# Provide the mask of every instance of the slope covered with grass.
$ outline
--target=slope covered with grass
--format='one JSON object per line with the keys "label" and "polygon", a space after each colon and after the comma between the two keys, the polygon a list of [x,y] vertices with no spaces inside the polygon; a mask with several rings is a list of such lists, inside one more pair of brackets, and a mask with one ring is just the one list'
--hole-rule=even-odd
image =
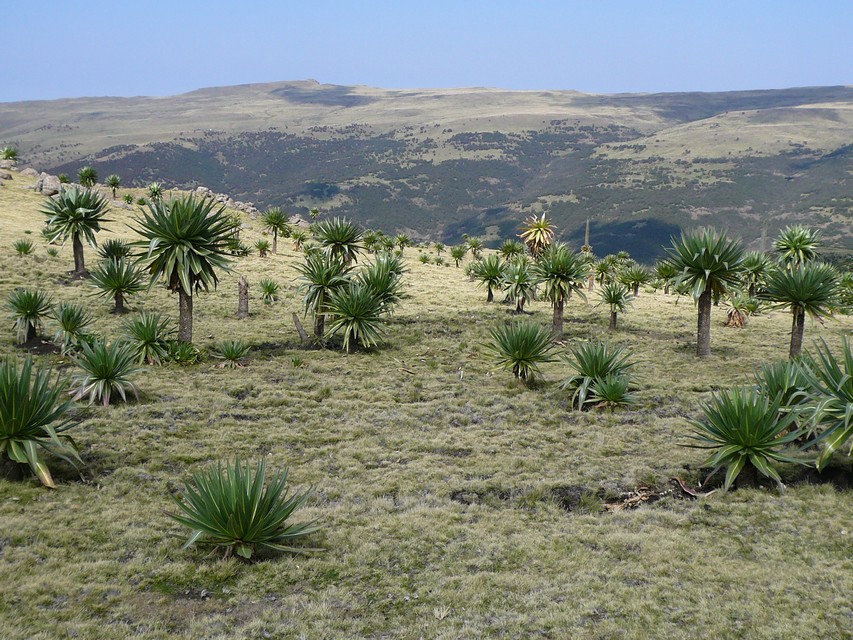
{"label": "slope covered with grass", "polygon": [[[791,317],[778,311],[755,316],[745,329],[725,329],[723,309],[713,309],[712,358],[694,358],[696,311],[691,301],[642,290],[632,309],[620,316],[619,331],[608,333],[608,311],[573,297],[567,305],[562,353],[581,340],[602,336],[630,348],[638,362],[640,404],[631,410],[577,412],[557,383],[570,373],[563,361],[543,365],[544,381],[531,389],[492,369],[483,347],[491,327],[510,318],[511,305],[485,304],[486,294],[455,268],[420,263],[418,248],[406,248],[408,297],[389,320],[386,343],[369,352],[304,349],[289,316],[302,310],[294,266],[301,257],[280,239],[278,256],[238,258],[216,292],[196,297],[195,342],[205,351],[221,340],[239,338],[253,346],[245,369],[218,369],[211,358],[194,367],[147,367],[136,379],[141,401],[78,410],[82,423],[74,430],[86,465],[80,477],[70,466],[51,461],[58,490],[0,480],[0,620],[5,638],[475,638],[618,638],[842,638],[852,628],[851,494],[798,467],[779,467],[790,488],[781,495],[772,485],[690,500],[670,479],[677,476],[694,488],[704,477],[701,452],[681,447],[701,401],[714,389],[750,381],[754,366],[786,357]],[[186,535],[162,513],[190,473],[211,461],[236,456],[288,467],[295,487],[315,486],[315,497],[298,519],[319,518],[326,527],[309,541],[324,552],[266,557],[250,564],[180,548]],[[81,302],[94,313],[96,332],[113,338],[121,322],[85,282],[67,280],[73,264],[69,245],[50,258],[39,236],[41,197],[21,189],[28,179],[17,177],[0,188],[0,299],[17,286],[46,288],[56,300]],[[177,298],[160,287],[129,299],[129,308],[177,315]],[[853,322],[841,317],[807,329],[807,339],[822,335],[834,349]],[[250,280],[250,319],[236,320],[238,276]],[[279,302],[261,304],[258,281],[265,276],[282,284]],[[133,213],[116,208],[108,237],[133,237],[126,225]],[[36,256],[18,258],[10,247],[21,236],[36,239]],[[850,483],[850,463],[841,455],[824,476]],[[20,355],[9,320],[0,336],[0,353]],[[530,319],[549,326],[552,311],[544,302],[530,302]],[[66,373],[74,370],[67,357],[37,356]],[[260,237],[258,222],[247,219],[246,244]],[[661,499],[632,510],[618,508],[652,495]]]}

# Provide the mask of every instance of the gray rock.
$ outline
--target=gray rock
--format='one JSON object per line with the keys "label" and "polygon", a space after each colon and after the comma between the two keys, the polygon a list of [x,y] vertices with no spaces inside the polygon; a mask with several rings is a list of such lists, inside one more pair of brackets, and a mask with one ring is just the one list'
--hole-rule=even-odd
{"label": "gray rock", "polygon": [[0,171],[0,180],[11,180],[12,178],[12,174],[4,171]]}
{"label": "gray rock", "polygon": [[15,168],[16,165],[15,161],[11,160],[0,160],[0,169],[10,169]]}
{"label": "gray rock", "polygon": [[39,173],[34,169],[30,167],[28,167],[20,171],[20,175],[22,176],[31,177],[38,177]]}
{"label": "gray rock", "polygon": [[50,175],[46,173],[42,173],[39,178],[35,187],[35,191],[47,196],[52,196],[61,192],[61,184],[58,177]]}

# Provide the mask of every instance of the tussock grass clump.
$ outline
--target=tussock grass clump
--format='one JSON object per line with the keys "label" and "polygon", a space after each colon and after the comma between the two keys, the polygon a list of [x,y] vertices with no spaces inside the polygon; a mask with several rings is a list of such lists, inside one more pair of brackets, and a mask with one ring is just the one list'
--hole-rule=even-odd
{"label": "tussock grass clump", "polygon": [[168,318],[163,318],[160,313],[143,312],[138,315],[127,319],[123,324],[124,338],[134,349],[136,361],[141,364],[161,365],[170,358],[170,343],[177,331],[173,324]]}

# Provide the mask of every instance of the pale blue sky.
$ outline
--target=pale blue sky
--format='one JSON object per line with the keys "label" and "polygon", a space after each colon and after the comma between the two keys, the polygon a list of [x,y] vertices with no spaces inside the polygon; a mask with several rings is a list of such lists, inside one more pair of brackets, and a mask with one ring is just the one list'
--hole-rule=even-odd
{"label": "pale blue sky", "polygon": [[511,1],[507,0],[337,1],[329,0],[220,2],[195,0],[101,1],[16,0],[2,7],[3,43],[0,59],[0,101],[85,96],[173,95],[202,87],[313,78],[325,83],[370,85],[384,88],[484,86],[518,89],[573,89],[589,92],[707,91],[853,84],[853,0],[663,0]]}

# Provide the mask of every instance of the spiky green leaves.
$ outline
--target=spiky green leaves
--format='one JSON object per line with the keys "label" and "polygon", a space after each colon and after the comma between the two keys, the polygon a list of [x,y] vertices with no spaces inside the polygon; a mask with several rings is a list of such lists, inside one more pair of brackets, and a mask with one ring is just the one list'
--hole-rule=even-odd
{"label": "spiky green leaves", "polygon": [[261,299],[266,304],[271,304],[278,299],[278,297],[280,290],[280,285],[274,280],[270,278],[264,278],[259,281],[259,286],[261,290]]}
{"label": "spiky green leaves", "polygon": [[218,344],[216,350],[212,354],[214,358],[221,361],[217,366],[220,368],[240,368],[245,366],[244,359],[251,349],[251,346],[239,340],[225,340]]}
{"label": "spiky green leaves", "polygon": [[114,299],[115,303],[114,313],[124,313],[124,302],[125,298],[141,291],[145,288],[143,281],[145,276],[135,265],[124,258],[102,260],[90,274],[92,283],[98,290],[95,295]]}
{"label": "spiky green leaves", "polygon": [[284,469],[274,474],[268,485],[264,486],[266,466],[262,458],[254,469],[238,459],[233,463],[217,463],[193,474],[192,483],[186,483],[182,499],[174,498],[181,513],[167,515],[193,531],[184,548],[196,543],[221,547],[227,557],[235,554],[248,560],[257,550],[301,552],[308,550],[292,545],[293,541],[315,532],[320,528],[314,521],[305,523],[287,523],[294,512],[305,504],[311,494],[311,490],[288,497],[287,479],[288,470]]}
{"label": "spiky green leaves", "polygon": [[815,317],[827,316],[832,313],[837,296],[840,277],[836,269],[829,264],[809,262],[794,270],[774,269],[768,276],[762,298],[768,300],[774,308],[802,309],[808,316]]}
{"label": "spiky green leaves", "polygon": [[561,388],[572,392],[572,405],[582,410],[588,405],[595,405],[606,401],[596,394],[596,387],[605,387],[611,389],[615,383],[612,378],[621,378],[624,382],[625,394],[631,386],[631,370],[635,363],[630,360],[631,355],[625,347],[612,345],[606,342],[592,341],[582,343],[572,348],[567,362],[575,372],[561,383]]}
{"label": "spiky green leaves", "polygon": [[357,260],[358,255],[364,250],[363,239],[364,231],[360,226],[346,218],[335,218],[324,220],[312,225],[313,234],[325,254],[333,258],[337,258],[348,264],[353,261]]}
{"label": "spiky green leaves", "polygon": [[714,467],[714,471],[726,467],[725,490],[729,489],[746,464],[750,464],[763,475],[772,478],[781,486],[781,478],[770,462],[774,461],[805,464],[804,461],[782,453],[783,446],[793,442],[801,435],[795,421],[795,413],[782,413],[782,396],[771,399],[753,390],[736,387],[730,390],[718,391],[703,408],[703,416],[698,420],[690,421],[694,427],[693,439],[699,444],[686,445],[712,451],[705,464]]}
{"label": "spiky green leaves", "polygon": [[108,211],[108,201],[99,193],[86,189],[71,188],[61,190],[57,197],[47,199],[41,213],[48,217],[47,224],[53,234],[49,242],[64,242],[68,240],[78,238],[85,241],[93,247],[97,246],[95,235],[102,230],[101,224],[111,221],[106,218]]}
{"label": "spiky green leaves", "polygon": [[289,216],[283,212],[280,207],[270,207],[261,217],[263,228],[273,234],[273,253],[277,253],[277,240],[279,236],[286,237],[290,235]]}
{"label": "spiky green leaves", "polygon": [[112,398],[117,394],[123,401],[127,401],[126,392],[130,391],[138,398],[137,388],[130,380],[131,376],[141,370],[136,365],[137,354],[133,346],[123,342],[108,343],[104,340],[99,339],[90,343],[84,342],[74,360],[81,371],[72,378],[72,386],[74,390],[74,400],[87,399],[89,403],[100,402],[105,406],[109,405]]}
{"label": "spiky green leaves", "polygon": [[138,315],[127,319],[123,324],[124,337],[133,349],[135,361],[140,364],[145,363],[155,365],[160,365],[166,362],[170,356],[169,345],[177,331],[168,318],[162,318],[159,313],[143,312]]}
{"label": "spiky green leaves", "polygon": [[10,295],[7,302],[7,308],[14,314],[15,328],[18,342],[25,343],[36,337],[36,333],[41,327],[43,318],[49,314],[51,305],[51,298],[45,291],[16,288]]}
{"label": "spiky green leaves", "polygon": [[77,173],[79,183],[84,187],[88,189],[94,187],[98,179],[98,173],[92,166],[83,166]]}
{"label": "spiky green leaves", "polygon": [[64,395],[67,383],[59,378],[52,380],[50,370],[40,368],[33,371],[32,358],[27,357],[20,368],[16,360],[7,357],[0,364],[0,455],[5,454],[15,462],[28,465],[44,485],[51,488],[55,487],[50,471],[40,455],[40,450],[44,450],[72,464],[80,460],[76,444],[65,432],[75,425],[66,417],[72,402],[59,399]]}
{"label": "spiky green leaves", "polygon": [[92,316],[80,305],[72,303],[62,302],[53,309],[52,315],[59,325],[59,329],[53,339],[54,343],[60,346],[62,355],[77,350],[82,342],[90,339],[87,329],[92,321]]}
{"label": "spiky green leaves", "polygon": [[569,251],[565,244],[560,243],[552,245],[545,249],[533,267],[533,273],[538,283],[542,285],[544,298],[554,303],[559,303],[566,299],[573,292],[585,300],[584,288],[589,266],[587,260],[577,253]]}
{"label": "spiky green leaves", "polygon": [[384,333],[381,317],[386,311],[386,306],[382,296],[370,287],[357,282],[351,282],[346,286],[331,291],[326,304],[326,310],[331,317],[329,332],[334,335],[340,332],[343,337],[343,348],[349,353],[352,342],[357,342],[364,348],[368,348],[380,342]]}
{"label": "spiky green leaves", "polygon": [[491,339],[485,346],[495,364],[500,368],[511,371],[517,379],[527,381],[537,374],[542,374],[539,365],[548,362],[552,362],[556,359],[554,355],[550,331],[541,325],[524,320],[520,320],[512,323],[499,325],[490,330]]}
{"label": "spiky green leaves", "polygon": [[825,446],[818,458],[817,465],[819,469],[825,465],[835,451],[840,450],[853,435],[853,353],[848,339],[845,335],[842,342],[842,352],[840,360],[834,356],[825,342],[821,340],[814,355],[810,354],[803,358],[802,374],[811,387],[811,401],[814,407],[813,416],[814,424],[822,430],[815,442],[825,442]]}
{"label": "spiky green leaves", "polygon": [[228,270],[229,263],[227,241],[231,232],[231,223],[222,206],[218,207],[214,201],[189,195],[170,200],[149,203],[140,217],[134,219],[135,225],[134,230],[145,239],[135,244],[147,250],[139,260],[151,276],[151,285],[163,278],[171,291],[190,294],[201,289],[208,290],[218,285],[217,269]]}
{"label": "spiky green leaves", "polygon": [[494,289],[501,286],[504,281],[505,264],[497,254],[491,254],[480,260],[473,263],[472,272],[474,279],[478,281],[481,286],[485,286],[488,289],[487,302],[492,302]]}
{"label": "spiky green leaves", "polygon": [[677,283],[686,285],[693,298],[697,300],[708,288],[715,295],[723,295],[729,287],[736,285],[741,271],[744,251],[739,241],[730,241],[725,232],[718,232],[712,228],[705,228],[690,232],[682,232],[680,239],[672,238],[672,247],[667,250],[669,259],[679,272]]}
{"label": "spiky green leaves", "polygon": [[538,219],[534,214],[527,218],[521,228],[522,233],[518,235],[526,244],[532,256],[535,258],[541,255],[544,250],[550,245],[554,237],[555,229],[552,221],[547,219],[544,211]]}
{"label": "spiky green leaves", "polygon": [[778,254],[780,261],[789,269],[795,269],[817,258],[817,251],[821,244],[819,231],[810,229],[801,225],[791,225],[782,230],[774,243],[774,247]]}

